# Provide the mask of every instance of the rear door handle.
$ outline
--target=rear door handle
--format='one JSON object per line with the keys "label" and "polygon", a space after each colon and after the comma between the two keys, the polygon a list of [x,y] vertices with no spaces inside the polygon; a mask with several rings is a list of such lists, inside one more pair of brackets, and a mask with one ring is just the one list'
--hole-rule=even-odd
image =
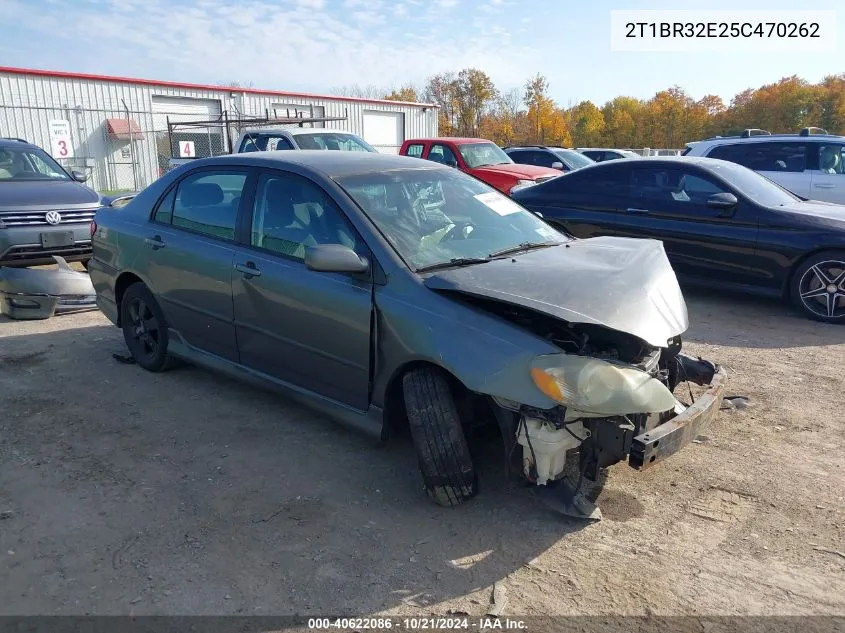
{"label": "rear door handle", "polygon": [[627,212],[630,213],[648,213],[649,211],[648,209],[634,208],[627,208]]}
{"label": "rear door handle", "polygon": [[814,186],[817,188],[830,189],[835,188],[835,185],[830,183],[816,183]]}
{"label": "rear door handle", "polygon": [[144,244],[150,247],[154,250],[157,250],[166,246],[159,235],[154,235],[156,236],[145,238],[144,240]]}
{"label": "rear door handle", "polygon": [[253,262],[249,261],[244,264],[235,264],[234,266],[235,270],[243,274],[247,278],[257,277],[261,275],[261,271],[257,268]]}

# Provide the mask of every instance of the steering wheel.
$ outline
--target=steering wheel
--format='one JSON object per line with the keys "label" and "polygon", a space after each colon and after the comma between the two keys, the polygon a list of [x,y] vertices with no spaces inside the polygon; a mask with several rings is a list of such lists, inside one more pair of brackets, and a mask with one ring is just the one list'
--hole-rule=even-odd
{"label": "steering wheel", "polygon": [[453,226],[441,237],[440,242],[451,241],[457,239],[457,236],[460,236],[460,239],[466,239],[466,236],[462,233],[463,229],[472,226],[471,222],[463,221],[458,221],[453,224]]}

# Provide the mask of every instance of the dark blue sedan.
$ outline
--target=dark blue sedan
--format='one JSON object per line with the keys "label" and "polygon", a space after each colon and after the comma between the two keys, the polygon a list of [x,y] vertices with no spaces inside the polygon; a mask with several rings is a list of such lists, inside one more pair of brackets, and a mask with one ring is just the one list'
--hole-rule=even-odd
{"label": "dark blue sedan", "polygon": [[525,207],[542,215],[549,223],[577,238],[611,235],[660,239],[679,279],[723,289],[734,288],[791,299],[808,317],[827,322],[845,323],[845,206],[800,198],[753,171],[733,163],[714,159],[682,157],[661,159],[647,158],[598,163],[543,183],[513,192],[513,198]]}

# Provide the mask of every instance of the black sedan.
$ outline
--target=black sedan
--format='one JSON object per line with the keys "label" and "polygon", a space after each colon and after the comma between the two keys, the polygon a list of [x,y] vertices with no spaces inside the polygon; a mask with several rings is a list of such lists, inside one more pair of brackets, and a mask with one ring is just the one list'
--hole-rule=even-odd
{"label": "black sedan", "polygon": [[827,322],[845,323],[845,206],[801,199],[748,168],[721,160],[681,157],[677,158],[646,158],[600,163],[518,191],[512,197],[523,206],[542,215],[551,224],[577,238],[610,235],[660,239],[679,279],[723,289],[734,288],[791,299],[808,317]]}

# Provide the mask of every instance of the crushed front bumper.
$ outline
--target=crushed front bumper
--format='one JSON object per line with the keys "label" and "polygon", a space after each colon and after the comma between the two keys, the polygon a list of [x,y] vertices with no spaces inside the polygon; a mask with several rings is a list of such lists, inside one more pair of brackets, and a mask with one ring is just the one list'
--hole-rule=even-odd
{"label": "crushed front bumper", "polygon": [[725,389],[726,375],[724,369],[717,366],[706,392],[697,398],[693,404],[671,419],[633,438],[629,455],[629,465],[641,471],[675,454],[704,432],[721,407]]}
{"label": "crushed front bumper", "polygon": [[0,267],[0,312],[13,319],[46,319],[58,312],[97,309],[95,291],[88,275],[72,269],[62,257],[53,256],[58,266],[54,269],[14,268]]}

